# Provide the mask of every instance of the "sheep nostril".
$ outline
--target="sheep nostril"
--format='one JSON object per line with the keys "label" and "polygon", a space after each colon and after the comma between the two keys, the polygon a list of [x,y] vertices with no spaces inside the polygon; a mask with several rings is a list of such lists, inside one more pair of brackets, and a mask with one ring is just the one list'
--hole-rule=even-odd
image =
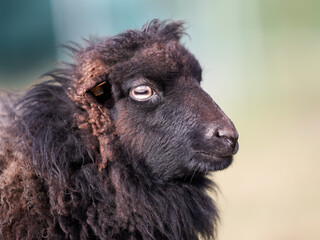
{"label": "sheep nostril", "polygon": [[216,137],[225,139],[231,147],[235,147],[237,143],[238,138],[238,134],[236,130],[218,130],[216,134]]}

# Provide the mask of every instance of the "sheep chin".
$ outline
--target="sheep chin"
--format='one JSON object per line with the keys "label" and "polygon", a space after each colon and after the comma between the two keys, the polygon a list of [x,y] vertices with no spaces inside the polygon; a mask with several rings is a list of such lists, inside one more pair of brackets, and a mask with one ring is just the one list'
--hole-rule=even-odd
{"label": "sheep chin", "polygon": [[233,157],[232,155],[222,156],[217,156],[209,153],[203,152],[196,152],[194,155],[194,160],[198,161],[200,166],[202,167],[198,168],[201,170],[202,169],[207,172],[210,171],[215,171],[222,170],[230,166],[233,161]]}

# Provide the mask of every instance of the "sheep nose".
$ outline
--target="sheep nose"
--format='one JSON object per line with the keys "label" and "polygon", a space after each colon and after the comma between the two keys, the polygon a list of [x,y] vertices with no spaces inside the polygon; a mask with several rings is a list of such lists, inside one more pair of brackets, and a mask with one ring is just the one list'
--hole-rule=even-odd
{"label": "sheep nose", "polygon": [[218,138],[225,139],[230,147],[235,148],[237,144],[238,138],[239,136],[237,130],[234,128],[220,128],[222,129],[217,129],[216,135]]}

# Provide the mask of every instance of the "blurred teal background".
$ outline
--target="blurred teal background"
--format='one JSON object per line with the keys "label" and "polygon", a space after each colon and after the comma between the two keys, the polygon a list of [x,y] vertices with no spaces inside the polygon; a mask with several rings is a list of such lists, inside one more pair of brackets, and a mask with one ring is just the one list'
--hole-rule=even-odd
{"label": "blurred teal background", "polygon": [[320,0],[222,0],[163,0],[159,1],[145,0],[96,0],[92,1],[78,0],[54,0],[50,1],[36,0],[0,1],[0,88],[21,89],[27,88],[38,79],[41,74],[58,66],[58,61],[69,60],[59,45],[71,40],[81,42],[83,37],[91,36],[111,36],[129,28],[140,28],[145,22],[155,18],[185,20],[189,26],[187,31],[192,39],[184,37],[183,42],[190,51],[195,54],[203,67],[203,86],[236,124],[240,134],[240,150],[236,157],[233,165],[227,170],[213,174],[222,192],[217,196],[221,212],[221,225],[219,229],[219,240],[320,240],[320,54]]}

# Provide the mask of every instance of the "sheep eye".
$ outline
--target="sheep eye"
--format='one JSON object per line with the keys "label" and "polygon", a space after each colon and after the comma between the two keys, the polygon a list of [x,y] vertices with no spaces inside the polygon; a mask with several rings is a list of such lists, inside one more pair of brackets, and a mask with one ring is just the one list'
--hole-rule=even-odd
{"label": "sheep eye", "polygon": [[130,97],[137,101],[146,101],[150,99],[154,94],[154,91],[149,86],[145,85],[141,85],[141,86],[136,87],[132,89],[131,89],[130,93]]}

